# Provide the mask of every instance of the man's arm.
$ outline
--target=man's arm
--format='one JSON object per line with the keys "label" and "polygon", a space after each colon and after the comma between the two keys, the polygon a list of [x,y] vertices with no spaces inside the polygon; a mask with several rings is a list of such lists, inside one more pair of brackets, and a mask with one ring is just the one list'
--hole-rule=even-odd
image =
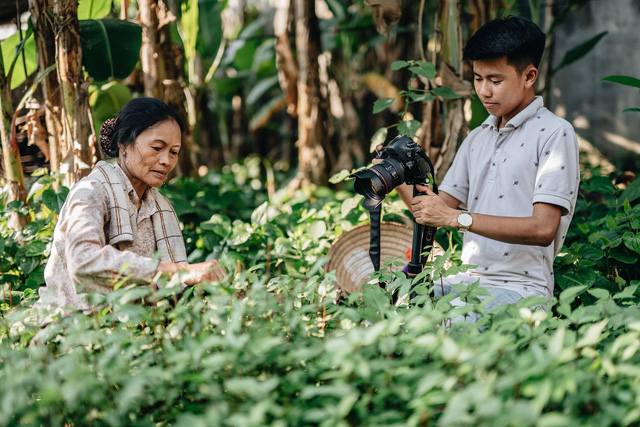
{"label": "man's arm", "polygon": [[[561,216],[561,208],[555,205],[546,203],[535,203],[532,216],[528,217],[510,217],[486,215],[470,212],[473,219],[473,223],[469,231],[485,237],[507,243],[546,246],[550,245],[553,241],[559,225]],[[426,187],[418,186],[419,191],[426,192],[428,196],[419,196],[412,199],[412,212],[418,223],[440,227],[444,226],[458,228],[457,218],[460,212],[456,208],[459,204],[451,201],[456,199],[442,191],[438,196]]]}

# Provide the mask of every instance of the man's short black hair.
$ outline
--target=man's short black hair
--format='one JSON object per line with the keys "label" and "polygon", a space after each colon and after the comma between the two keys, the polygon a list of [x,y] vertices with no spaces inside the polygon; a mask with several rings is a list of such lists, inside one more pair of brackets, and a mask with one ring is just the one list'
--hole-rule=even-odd
{"label": "man's short black hair", "polygon": [[463,51],[464,60],[471,61],[491,59],[503,57],[507,57],[507,63],[514,66],[518,72],[522,73],[527,66],[533,65],[538,69],[545,46],[545,33],[532,21],[520,17],[510,16],[503,19],[495,19],[482,25],[467,42]]}

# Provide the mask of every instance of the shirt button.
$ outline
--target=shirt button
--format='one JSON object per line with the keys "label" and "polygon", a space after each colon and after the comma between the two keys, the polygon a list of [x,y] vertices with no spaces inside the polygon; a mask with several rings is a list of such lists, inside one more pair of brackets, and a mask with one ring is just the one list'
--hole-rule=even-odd
{"label": "shirt button", "polygon": [[500,152],[500,148],[496,148],[496,153],[499,153]]}

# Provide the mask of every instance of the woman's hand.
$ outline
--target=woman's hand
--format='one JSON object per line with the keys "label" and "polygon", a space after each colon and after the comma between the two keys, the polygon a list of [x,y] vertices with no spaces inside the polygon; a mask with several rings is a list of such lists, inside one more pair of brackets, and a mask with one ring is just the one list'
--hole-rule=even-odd
{"label": "woman's hand", "polygon": [[158,271],[171,275],[184,271],[188,272],[184,276],[184,282],[188,285],[193,285],[202,282],[221,281],[228,275],[222,268],[217,260],[211,260],[209,261],[192,264],[178,264],[165,261],[161,261],[158,266]]}
{"label": "woman's hand", "polygon": [[220,281],[224,279],[227,275],[220,265],[217,260],[211,260],[209,261],[187,265],[188,272],[185,283],[191,285],[203,282]]}
{"label": "woman's hand", "polygon": [[457,227],[457,220],[459,211],[448,206],[446,202],[429,188],[425,186],[417,185],[415,189],[426,194],[414,197],[411,203],[411,209],[415,219],[418,223],[430,226],[443,227]]}

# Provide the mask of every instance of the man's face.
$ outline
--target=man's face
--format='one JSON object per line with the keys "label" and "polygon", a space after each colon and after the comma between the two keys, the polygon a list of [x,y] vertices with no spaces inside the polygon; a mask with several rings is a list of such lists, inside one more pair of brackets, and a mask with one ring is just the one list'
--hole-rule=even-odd
{"label": "man's face", "polygon": [[535,96],[532,89],[537,77],[537,69],[531,64],[520,74],[513,65],[508,65],[506,57],[492,59],[473,61],[474,85],[477,94],[485,107],[490,114],[501,118],[501,126],[505,124],[529,104]]}

